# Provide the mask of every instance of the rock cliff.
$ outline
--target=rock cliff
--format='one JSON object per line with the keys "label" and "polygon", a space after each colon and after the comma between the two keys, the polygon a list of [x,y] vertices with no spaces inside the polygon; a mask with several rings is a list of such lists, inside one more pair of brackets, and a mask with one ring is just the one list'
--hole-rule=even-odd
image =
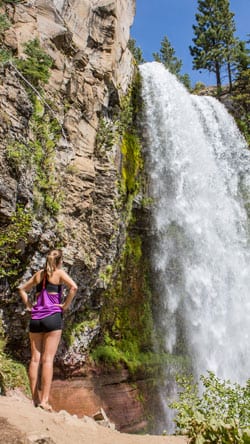
{"label": "rock cliff", "polygon": [[[134,0],[39,0],[13,3],[2,3],[1,16],[6,18],[8,25],[1,37],[4,46],[13,56],[1,66],[0,89],[1,124],[0,133],[0,160],[2,173],[0,191],[0,219],[5,233],[13,223],[13,215],[22,212],[32,215],[26,243],[23,236],[17,239],[19,260],[24,266],[18,271],[17,278],[26,277],[43,265],[44,255],[50,248],[60,244],[64,249],[65,266],[77,282],[79,289],[70,317],[71,322],[75,313],[81,321],[86,320],[86,324],[81,333],[81,339],[77,339],[68,352],[63,344],[60,358],[66,367],[70,360],[70,368],[83,362],[89,344],[98,332],[98,308],[100,303],[98,295],[103,285],[101,275],[117,255],[121,236],[122,217],[115,203],[119,197],[118,183],[121,159],[119,143],[114,144],[111,149],[100,154],[96,148],[96,140],[100,127],[100,118],[108,114],[110,108],[119,107],[120,99],[126,92],[133,76],[132,58],[127,46],[130,26],[133,20],[135,5]],[[26,60],[25,43],[37,38],[42,47],[52,60],[49,79],[41,91],[40,85],[32,91],[15,64],[12,57]],[[11,286],[11,271],[1,279],[3,318],[3,326],[9,334],[9,344],[23,348],[22,332],[27,320]],[[43,162],[38,165],[34,159],[34,145],[39,142],[43,153]],[[58,136],[54,136],[51,122],[55,123]],[[41,185],[41,176],[46,168],[46,175],[42,177],[47,183]]]}
{"label": "rock cliff", "polygon": [[[121,148],[122,140],[117,117],[120,112],[134,75],[134,65],[127,44],[135,10],[135,0],[17,0],[0,3],[0,44],[0,162],[1,168],[0,197],[1,292],[0,309],[0,323],[9,351],[18,359],[27,364],[29,356],[28,331],[28,314],[23,311],[23,307],[15,290],[17,283],[26,278],[44,265],[44,256],[51,247],[62,247],[64,251],[64,266],[77,283],[79,289],[70,311],[65,317],[66,327],[56,360],[57,377],[88,375],[89,369],[85,364],[91,345],[100,332],[100,309],[105,303],[103,294],[124,244],[127,222],[127,202],[131,206],[130,191],[136,189],[124,172],[124,155]],[[129,388],[124,377],[120,375],[126,399],[130,398],[138,417],[118,420],[124,429],[133,423],[143,422],[143,414],[136,389],[128,396]],[[128,165],[135,173],[137,167],[129,159]],[[122,175],[128,186],[121,185]],[[112,400],[106,406],[112,410]],[[56,387],[53,391],[56,403]]]}

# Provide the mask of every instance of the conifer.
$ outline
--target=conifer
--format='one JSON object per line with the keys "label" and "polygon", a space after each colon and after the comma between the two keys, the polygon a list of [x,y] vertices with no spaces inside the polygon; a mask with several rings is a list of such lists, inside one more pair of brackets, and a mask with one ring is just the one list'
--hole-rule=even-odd
{"label": "conifer", "polygon": [[190,46],[190,51],[193,58],[193,68],[198,70],[201,69],[206,69],[210,72],[215,72],[218,92],[221,88],[222,78],[222,68],[226,65],[230,87],[232,87],[232,65],[236,59],[239,46],[239,41],[234,36],[235,28],[234,13],[230,11],[230,7],[229,0],[198,0],[198,13],[195,15],[197,24],[193,26],[195,37],[193,38],[194,46]]}

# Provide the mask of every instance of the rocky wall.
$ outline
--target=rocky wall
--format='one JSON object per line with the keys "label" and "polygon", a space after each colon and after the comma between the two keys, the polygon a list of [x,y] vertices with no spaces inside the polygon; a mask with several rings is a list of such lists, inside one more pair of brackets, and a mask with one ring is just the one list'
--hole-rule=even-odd
{"label": "rocky wall", "polygon": [[[9,26],[1,37],[4,46],[16,58],[26,58],[25,43],[37,37],[41,46],[52,59],[49,81],[42,89],[31,90],[10,59],[0,67],[0,163],[2,173],[0,187],[0,218],[3,234],[11,224],[18,206],[32,214],[32,224],[25,242],[21,240],[18,248],[21,255],[22,273],[13,278],[4,274],[1,280],[1,299],[0,306],[4,328],[8,339],[8,344],[18,357],[27,360],[28,355],[27,332],[28,316],[23,310],[12,284],[27,277],[44,265],[44,256],[51,247],[62,246],[64,251],[64,265],[78,285],[79,289],[70,312],[66,317],[66,325],[72,326],[80,322],[85,322],[80,333],[70,345],[63,339],[57,359],[60,366],[68,372],[84,364],[86,352],[92,340],[99,332],[100,295],[105,284],[101,276],[118,255],[124,228],[122,212],[117,204],[119,197],[118,185],[121,165],[119,141],[101,155],[96,148],[96,139],[99,129],[100,116],[108,115],[110,108],[119,107],[120,99],[126,92],[133,76],[132,56],[126,47],[135,10],[135,0],[83,0],[67,1],[37,0],[2,4],[0,13],[8,18]],[[60,210],[54,213],[38,205],[35,190],[37,172],[32,162],[10,161],[10,147],[23,147],[26,151],[35,144],[37,135],[46,130],[40,126],[47,120],[46,132],[51,132],[50,120],[56,121],[58,125],[53,159],[48,158],[44,168],[51,168],[57,184],[55,194],[61,194]],[[45,149],[54,135],[46,134]],[[38,100],[38,108],[34,104],[34,94]],[[40,112],[40,117],[34,122],[34,114],[38,117]]]}

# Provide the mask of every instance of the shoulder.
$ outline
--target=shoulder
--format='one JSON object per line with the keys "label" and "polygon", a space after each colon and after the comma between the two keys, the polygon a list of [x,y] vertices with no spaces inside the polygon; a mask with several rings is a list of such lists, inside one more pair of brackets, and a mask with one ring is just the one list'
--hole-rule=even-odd
{"label": "shoulder", "polygon": [[63,280],[68,278],[69,276],[67,272],[63,269],[59,269],[58,272],[58,276],[61,277],[59,278]]}
{"label": "shoulder", "polygon": [[37,284],[41,282],[44,277],[44,269],[42,269],[38,271],[33,275],[33,280],[35,284]]}
{"label": "shoulder", "polygon": [[65,270],[61,269],[60,270],[60,281],[70,287],[72,287],[77,288],[77,287],[75,283]]}

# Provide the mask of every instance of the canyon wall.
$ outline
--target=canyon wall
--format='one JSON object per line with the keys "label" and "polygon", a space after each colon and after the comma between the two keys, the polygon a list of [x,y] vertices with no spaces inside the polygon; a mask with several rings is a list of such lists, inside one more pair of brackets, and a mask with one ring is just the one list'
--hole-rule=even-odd
{"label": "canyon wall", "polygon": [[[44,266],[45,254],[53,247],[63,247],[64,266],[78,285],[78,291],[71,308],[65,315],[65,330],[56,359],[56,381],[52,391],[54,408],[61,407],[61,396],[66,399],[80,385],[86,399],[90,399],[94,389],[99,392],[89,407],[72,406],[72,399],[63,407],[77,413],[79,408],[85,414],[91,414],[93,409],[104,406],[122,430],[138,429],[145,426],[143,409],[135,383],[132,389],[127,370],[97,376],[88,360],[90,348],[100,333],[100,312],[105,302],[103,296],[114,265],[119,260],[124,245],[128,221],[127,212],[130,190],[121,190],[121,179],[123,166],[122,139],[115,122],[134,77],[134,62],[127,45],[135,11],[135,0],[32,0],[19,2],[2,2],[0,13],[5,25],[0,30],[0,37],[2,48],[0,70],[0,155],[1,177],[0,187],[1,257],[1,284],[0,318],[7,349],[13,356],[26,364],[29,359],[28,326],[29,314],[24,311],[16,290],[16,285]],[[41,57],[50,64],[48,80],[42,82]],[[60,382],[67,376],[86,378],[73,380],[73,384]],[[124,408],[118,411],[122,404],[133,413],[124,418]],[[50,57],[49,63],[40,52],[40,48]],[[32,50],[26,49],[32,40]],[[40,56],[39,69],[35,65]],[[119,387],[119,397],[116,392],[115,387]]]}
{"label": "canyon wall", "polygon": [[[71,367],[80,360],[84,360],[84,351],[98,331],[98,295],[104,285],[101,276],[117,255],[121,234],[122,217],[115,202],[119,197],[118,182],[121,165],[121,158],[119,141],[109,150],[99,153],[96,144],[100,118],[109,112],[109,108],[119,107],[120,99],[126,92],[133,76],[132,58],[127,46],[130,26],[133,20],[135,6],[134,1],[117,0],[113,1],[108,0],[60,1],[38,0],[2,6],[2,14],[8,17],[10,25],[4,34],[3,43],[16,57],[25,58],[24,50],[26,42],[38,38],[41,46],[52,59],[49,82],[44,87],[42,101],[37,94],[39,111],[45,121],[54,119],[59,128],[53,158],[48,157],[42,168],[51,169],[57,183],[48,186],[55,187],[54,194],[61,194],[59,211],[37,202],[42,196],[37,197],[34,190],[37,172],[33,164],[21,159],[13,163],[13,148],[10,156],[6,155],[14,145],[17,152],[21,145],[28,149],[38,134],[31,122],[34,108],[27,85],[11,62],[1,66],[0,91],[1,120],[0,139],[1,184],[0,189],[0,218],[3,228],[7,229],[19,204],[24,212],[32,212],[32,226],[26,243],[20,240],[21,259],[26,262],[24,278],[43,266],[46,252],[55,246],[63,246],[65,267],[77,282],[79,289],[69,316],[77,312],[78,319],[90,321],[82,333],[81,341],[77,340],[70,350],[62,351],[61,356],[65,364],[70,360]],[[18,297],[9,284],[10,278],[4,275],[1,283],[2,295],[3,321],[7,331],[12,320],[9,342],[21,344],[26,317],[19,303]]]}

